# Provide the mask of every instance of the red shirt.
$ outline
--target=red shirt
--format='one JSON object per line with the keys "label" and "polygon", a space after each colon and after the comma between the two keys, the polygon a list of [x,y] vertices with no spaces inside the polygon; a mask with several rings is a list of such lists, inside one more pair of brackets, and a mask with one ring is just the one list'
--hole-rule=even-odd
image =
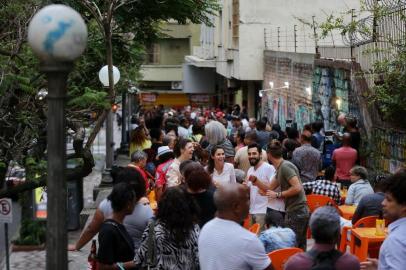
{"label": "red shirt", "polygon": [[[289,258],[284,266],[286,270],[298,270],[296,269],[305,270],[310,270],[313,264],[313,260],[303,252],[295,255]],[[360,270],[360,265],[359,260],[353,255],[349,253],[345,253],[335,262],[335,269],[340,270]],[[334,249],[334,245],[324,244],[318,244],[316,242],[312,248],[321,252],[328,251]]]}
{"label": "red shirt", "polygon": [[355,164],[357,160],[357,150],[351,147],[347,146],[343,146],[333,151],[332,160],[334,160],[336,165],[336,175],[337,179],[344,180],[349,180],[350,178],[350,170]]}
{"label": "red shirt", "polygon": [[139,167],[132,164],[130,164],[127,166],[135,169],[142,175],[142,176],[145,182],[146,188],[147,191],[149,188],[149,184],[148,175],[146,171],[141,168],[139,168]]}
{"label": "red shirt", "polygon": [[165,175],[173,161],[173,159],[167,161],[166,162],[161,164],[157,167],[155,179],[155,183],[157,187],[165,186],[166,184],[166,180]]}

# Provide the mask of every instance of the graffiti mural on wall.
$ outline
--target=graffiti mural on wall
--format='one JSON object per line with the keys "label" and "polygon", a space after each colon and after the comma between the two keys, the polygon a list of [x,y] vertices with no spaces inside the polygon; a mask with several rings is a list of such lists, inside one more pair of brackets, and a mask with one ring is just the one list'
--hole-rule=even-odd
{"label": "graffiti mural on wall", "polygon": [[313,74],[313,92],[312,101],[314,109],[313,119],[324,122],[324,130],[338,129],[336,119],[340,112],[348,114],[348,94],[350,90],[350,84],[348,80],[349,75],[347,70],[341,69],[329,68],[321,67],[316,67]]}
{"label": "graffiti mural on wall", "polygon": [[299,105],[296,111],[296,115],[295,117],[297,125],[298,130],[303,130],[304,125],[311,122],[310,115],[310,113],[308,107],[303,105]]}
{"label": "graffiti mural on wall", "polygon": [[276,94],[274,93],[268,92],[263,94],[262,101],[262,115],[267,117],[271,123],[277,123],[281,126],[282,130],[285,130],[287,120],[293,120],[299,130],[303,129],[304,125],[310,123],[311,121],[312,110],[306,104],[297,103],[291,98]]}

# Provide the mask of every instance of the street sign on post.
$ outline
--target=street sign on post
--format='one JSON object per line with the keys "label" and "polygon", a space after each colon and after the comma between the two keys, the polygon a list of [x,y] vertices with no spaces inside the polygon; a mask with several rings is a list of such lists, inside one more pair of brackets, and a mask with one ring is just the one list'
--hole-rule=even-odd
{"label": "street sign on post", "polygon": [[12,200],[10,199],[0,199],[0,223],[4,223],[5,242],[6,260],[6,270],[10,270],[9,254],[9,250],[8,227],[8,223],[12,223]]}
{"label": "street sign on post", "polygon": [[12,200],[10,199],[0,199],[0,223],[12,223]]}

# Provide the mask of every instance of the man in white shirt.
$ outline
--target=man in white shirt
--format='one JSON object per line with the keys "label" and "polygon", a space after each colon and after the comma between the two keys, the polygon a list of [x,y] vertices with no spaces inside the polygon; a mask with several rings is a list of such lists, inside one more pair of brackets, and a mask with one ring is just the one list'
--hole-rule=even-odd
{"label": "man in white shirt", "polygon": [[265,252],[264,247],[256,235],[243,228],[240,224],[248,214],[249,202],[249,192],[246,186],[239,184],[227,184],[219,187],[214,194],[214,199],[217,209],[217,217],[205,224],[200,233],[198,241],[200,269],[205,270],[234,269],[243,270],[268,270],[273,269],[270,260]]}
{"label": "man in white shirt", "polygon": [[[245,134],[244,142],[246,146],[243,147],[239,149],[236,153],[234,157],[234,163],[235,167],[242,170],[246,173],[250,167],[251,166],[249,162],[248,153],[248,145],[255,143],[257,139],[257,135],[255,131],[252,131]],[[261,150],[261,157],[263,161],[267,162],[267,155],[265,150]]]}
{"label": "man in white shirt", "polygon": [[248,156],[251,167],[248,170],[247,175],[247,179],[246,183],[250,188],[250,207],[249,212],[251,219],[251,224],[258,223],[261,225],[260,231],[265,230],[265,218],[267,207],[279,211],[284,211],[284,203],[280,199],[270,200],[268,203],[268,198],[265,193],[261,193],[257,186],[253,185],[257,180],[269,186],[271,180],[275,174],[275,170],[273,166],[265,162],[260,158],[260,154],[262,150],[258,144],[255,143],[248,145]]}

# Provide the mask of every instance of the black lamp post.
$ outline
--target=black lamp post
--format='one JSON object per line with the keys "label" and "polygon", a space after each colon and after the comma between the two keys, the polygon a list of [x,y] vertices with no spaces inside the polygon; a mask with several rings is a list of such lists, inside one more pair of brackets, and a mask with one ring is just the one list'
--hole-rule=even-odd
{"label": "black lamp post", "polygon": [[47,101],[48,105],[47,144],[47,189],[48,193],[47,206],[46,270],[67,270],[68,266],[67,259],[67,230],[66,221],[67,214],[66,165],[66,152],[65,113],[66,87],[67,77],[73,66],[73,61],[81,55],[86,47],[87,37],[87,28],[80,14],[70,7],[63,5],[49,5],[39,11],[30,22],[28,32],[28,41],[34,52],[41,59],[40,70],[45,73],[48,81],[48,90]]}

